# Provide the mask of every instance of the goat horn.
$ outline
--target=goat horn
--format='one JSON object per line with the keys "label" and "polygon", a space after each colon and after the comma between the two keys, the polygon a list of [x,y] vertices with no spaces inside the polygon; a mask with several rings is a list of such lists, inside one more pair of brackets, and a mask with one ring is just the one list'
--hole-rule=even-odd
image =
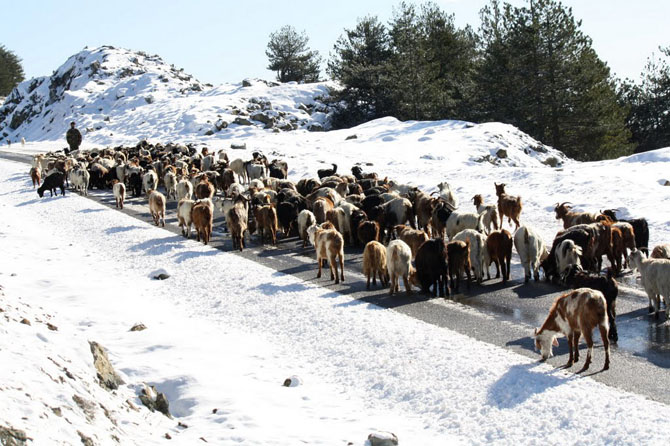
{"label": "goat horn", "polygon": [[435,191],[431,193],[430,196],[432,196],[436,194],[440,194],[439,193],[438,191]]}
{"label": "goat horn", "polygon": [[559,207],[562,207],[569,204],[573,204],[570,202],[564,202],[562,203],[561,203]]}

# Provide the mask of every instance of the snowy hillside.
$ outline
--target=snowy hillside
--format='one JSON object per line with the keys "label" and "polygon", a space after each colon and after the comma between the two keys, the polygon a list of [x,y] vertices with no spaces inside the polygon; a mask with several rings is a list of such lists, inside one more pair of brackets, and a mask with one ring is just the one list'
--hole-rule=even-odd
{"label": "snowy hillside", "polygon": [[[246,80],[240,84],[218,86],[204,85],[192,76],[164,62],[159,56],[106,46],[94,49],[86,49],[71,57],[51,75],[25,81],[15,88],[0,109],[0,137],[16,142],[22,137],[32,141],[60,139],[72,120],[85,132],[85,137],[105,144],[128,135],[140,135],[144,138],[159,138],[192,137],[220,131],[229,125],[256,126],[284,131],[302,128],[321,130],[327,125],[326,106],[316,101],[319,96],[327,96],[329,90],[325,84],[315,84],[304,86],[293,84],[280,85],[258,80]],[[277,102],[268,101],[268,96]]]}

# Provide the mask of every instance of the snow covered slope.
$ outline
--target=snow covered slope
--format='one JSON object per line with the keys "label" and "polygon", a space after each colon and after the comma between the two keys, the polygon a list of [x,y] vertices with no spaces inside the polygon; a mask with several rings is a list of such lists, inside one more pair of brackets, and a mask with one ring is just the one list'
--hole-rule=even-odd
{"label": "snow covered slope", "polygon": [[328,96],[327,84],[298,85],[293,83],[283,85],[257,80],[247,80],[237,85],[224,85],[214,88],[210,85],[204,85],[192,76],[164,62],[159,56],[107,46],[94,49],[86,49],[72,56],[51,75],[25,81],[14,89],[0,109],[0,137],[18,142],[22,136],[28,140],[58,140],[73,120],[86,132],[85,136],[104,144],[126,137],[159,138],[191,137],[219,131],[237,120],[238,124],[256,126],[284,131],[300,128],[323,129],[326,125],[326,106],[316,100],[321,96]]}

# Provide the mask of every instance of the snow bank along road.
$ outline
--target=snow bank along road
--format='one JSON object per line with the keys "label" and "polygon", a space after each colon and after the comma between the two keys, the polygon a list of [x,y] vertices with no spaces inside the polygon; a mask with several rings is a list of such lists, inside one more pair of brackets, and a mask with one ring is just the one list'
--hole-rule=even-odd
{"label": "snow bank along road", "polygon": [[[281,239],[276,247],[250,244],[251,248],[241,252],[233,251],[230,239],[222,230],[223,220],[217,209],[211,246],[260,263],[285,274],[290,274],[361,302],[365,302],[392,309],[437,326],[446,327],[479,340],[503,347],[534,359],[539,359],[539,354],[535,352],[531,336],[533,328],[541,325],[552,302],[564,290],[543,282],[523,285],[523,274],[515,252],[510,283],[504,287],[499,280],[486,281],[482,287],[472,283],[471,289],[451,299],[431,298],[415,293],[409,297],[403,295],[390,297],[387,290],[380,287],[366,292],[360,250],[345,249],[345,282],[338,286],[324,278],[315,280],[316,270],[313,248],[303,249],[297,238]],[[599,373],[602,350],[598,349],[595,360],[587,374],[605,384],[644,395],[657,401],[670,403],[670,388],[660,383],[667,383],[670,366],[670,325],[661,321],[656,321],[647,314],[647,296],[634,290],[620,291],[617,304],[618,343],[612,345],[612,368],[604,373]],[[148,222],[152,222],[146,199],[127,197],[124,213]],[[175,240],[180,240],[181,236],[176,217],[176,202],[172,200],[168,202],[166,229],[175,234]],[[90,190],[89,198],[111,207],[116,207],[111,191]],[[563,338],[550,363],[559,366],[567,362],[567,343]],[[27,163],[31,162],[28,156],[0,152],[1,157]],[[575,371],[582,366],[572,366]],[[599,340],[597,333],[593,339]],[[630,277],[623,281],[630,282]]]}

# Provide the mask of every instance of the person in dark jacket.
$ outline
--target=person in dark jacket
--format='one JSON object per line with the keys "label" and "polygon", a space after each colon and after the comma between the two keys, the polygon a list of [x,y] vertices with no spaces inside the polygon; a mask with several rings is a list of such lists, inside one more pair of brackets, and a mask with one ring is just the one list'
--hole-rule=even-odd
{"label": "person in dark jacket", "polygon": [[66,140],[70,148],[70,151],[78,150],[79,147],[82,141],[82,136],[78,129],[75,128],[75,122],[71,122],[70,127],[66,134]]}

